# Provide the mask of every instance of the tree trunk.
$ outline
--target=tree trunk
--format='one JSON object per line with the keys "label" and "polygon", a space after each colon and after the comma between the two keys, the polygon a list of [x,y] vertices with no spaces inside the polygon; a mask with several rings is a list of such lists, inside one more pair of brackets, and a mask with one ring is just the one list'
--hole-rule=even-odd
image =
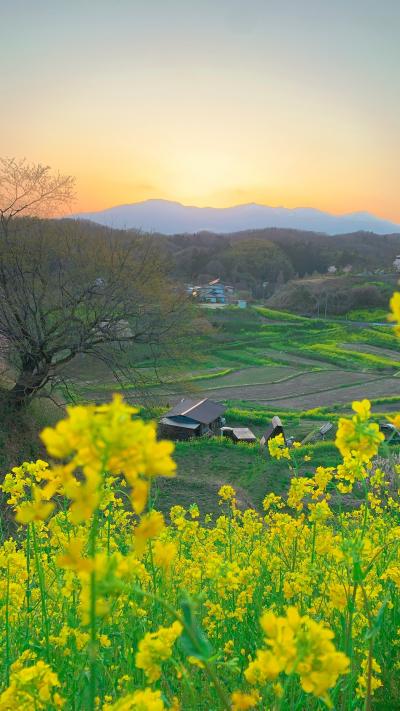
{"label": "tree trunk", "polygon": [[47,379],[48,372],[34,372],[27,370],[25,370],[19,373],[17,380],[12,388],[7,393],[7,399],[11,406],[15,407],[17,409],[22,407],[27,404],[30,400],[43,386]]}

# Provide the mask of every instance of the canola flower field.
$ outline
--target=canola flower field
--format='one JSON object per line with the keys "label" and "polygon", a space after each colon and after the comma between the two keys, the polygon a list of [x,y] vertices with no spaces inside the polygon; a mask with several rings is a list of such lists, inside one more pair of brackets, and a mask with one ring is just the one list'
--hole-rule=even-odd
{"label": "canola flower field", "polygon": [[[280,709],[400,709],[400,512],[398,470],[394,464],[389,475],[372,464],[383,437],[377,424],[371,421],[369,400],[353,402],[353,416],[339,419],[336,444],[343,460],[337,467],[318,467],[308,476],[298,476],[295,447],[289,450],[281,437],[270,442],[270,456],[287,461],[292,477],[287,499],[266,492],[263,514],[237,508],[234,488],[224,484],[220,490],[220,516],[202,518],[195,503],[187,511],[178,505],[171,508],[169,525],[151,505],[151,484],[156,477],[174,476],[173,444],[157,440],[155,426],[138,418],[137,411],[116,395],[110,404],[69,407],[66,419],[41,433],[50,461],[25,462],[6,475],[1,486],[18,527],[14,536],[2,541],[0,560],[1,689],[0,711],[54,709],[121,711]],[[329,505],[333,490],[349,497],[355,485],[364,489],[363,503],[349,512],[333,512]],[[400,293],[392,298],[392,318],[400,322]],[[400,415],[393,420],[400,427]]]}

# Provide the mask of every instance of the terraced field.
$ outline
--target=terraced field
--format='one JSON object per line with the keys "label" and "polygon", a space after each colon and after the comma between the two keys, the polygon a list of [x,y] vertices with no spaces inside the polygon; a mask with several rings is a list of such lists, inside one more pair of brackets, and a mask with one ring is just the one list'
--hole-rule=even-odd
{"label": "terraced field", "polygon": [[393,360],[399,360],[399,369],[400,367],[400,351],[396,351],[388,348],[374,346],[367,343],[355,343],[351,344],[343,344],[343,347],[353,350],[357,350],[361,352],[364,352]]}
{"label": "terraced field", "polygon": [[[400,355],[393,331],[389,326],[302,318],[292,320],[292,316],[276,312],[274,319],[269,310],[267,319],[263,309],[250,308],[246,310],[231,309],[203,312],[213,328],[213,334],[196,342],[196,356],[174,368],[168,363],[160,363],[163,383],[146,385],[146,395],[153,404],[169,405],[186,394],[196,393],[221,401],[239,401],[267,407],[302,410],[313,408],[338,406],[345,409],[352,400],[364,397],[383,399],[400,394]],[[83,399],[108,399],[112,390],[123,389],[130,400],[143,402],[143,389],[138,389],[134,383],[126,383],[122,386],[101,370],[94,370],[91,364],[82,362],[80,369],[76,374],[76,385]],[[144,362],[137,371],[145,378],[148,370]],[[383,401],[382,410],[387,409]]]}
{"label": "terraced field", "polygon": [[368,394],[370,399],[391,394],[397,390],[400,391],[400,379],[372,376],[365,373],[353,373],[338,369],[330,371],[317,373],[300,373],[294,378],[276,383],[262,383],[224,387],[205,387],[201,392],[214,399],[223,400],[228,399],[248,400],[265,406],[277,404],[281,408],[294,408],[303,409],[328,406],[334,403],[345,404]]}

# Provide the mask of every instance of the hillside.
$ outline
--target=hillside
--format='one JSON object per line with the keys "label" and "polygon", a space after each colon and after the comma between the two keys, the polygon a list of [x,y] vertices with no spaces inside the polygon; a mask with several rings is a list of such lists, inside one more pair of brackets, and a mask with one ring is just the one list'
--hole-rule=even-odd
{"label": "hillside", "polygon": [[320,316],[339,316],[358,309],[365,309],[382,310],[382,314],[375,320],[385,320],[385,311],[389,298],[396,287],[397,275],[387,275],[366,276],[317,276],[289,281],[277,289],[267,301],[268,306],[273,309],[278,309],[300,314],[306,314]]}
{"label": "hillside", "polygon": [[[396,280],[392,262],[400,252],[400,234],[379,235],[375,233],[357,232],[347,234],[331,235],[302,230],[269,228],[257,230],[250,229],[224,234],[203,231],[195,234],[176,234],[172,235],[143,233],[143,237],[156,246],[156,250],[168,259],[170,275],[180,283],[200,283],[219,278],[239,290],[247,291],[256,299],[263,299],[271,296],[288,281],[298,277],[302,278],[317,274],[324,276],[331,265],[335,265],[339,272],[345,268],[351,270],[351,274],[365,276],[366,280],[387,281],[394,285]],[[137,230],[118,230],[81,220],[77,225],[81,240],[101,238],[105,235],[125,243],[134,242],[137,238]],[[359,308],[357,303],[348,308]],[[376,304],[365,303],[367,307]],[[279,301],[276,308],[281,308]]]}

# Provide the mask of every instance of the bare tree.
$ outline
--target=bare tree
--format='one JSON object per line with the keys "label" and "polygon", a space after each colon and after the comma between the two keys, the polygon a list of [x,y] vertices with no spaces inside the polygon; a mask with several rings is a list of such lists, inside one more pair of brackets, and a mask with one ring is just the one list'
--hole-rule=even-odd
{"label": "bare tree", "polygon": [[58,173],[53,174],[50,167],[39,164],[30,164],[25,159],[19,160],[12,158],[0,158],[0,220],[3,231],[7,230],[8,225],[13,218],[24,215],[43,217],[56,212],[74,199],[74,187],[75,181],[72,176],[63,176]]}
{"label": "bare tree", "polygon": [[144,349],[156,357],[178,342],[184,331],[186,299],[168,280],[165,260],[155,239],[141,234],[117,232],[73,220],[57,220],[20,217],[24,210],[30,211],[34,205],[42,210],[69,197],[72,183],[68,178],[52,178],[48,172],[40,185],[28,176],[36,174],[31,166],[21,184],[15,177],[16,202],[12,205],[9,188],[2,193],[8,197],[2,204],[0,215],[0,359],[9,369],[10,385],[5,396],[14,405],[19,406],[65,377],[65,366],[79,354],[87,354],[103,362],[120,376],[127,369],[131,373],[138,352],[143,358]]}

